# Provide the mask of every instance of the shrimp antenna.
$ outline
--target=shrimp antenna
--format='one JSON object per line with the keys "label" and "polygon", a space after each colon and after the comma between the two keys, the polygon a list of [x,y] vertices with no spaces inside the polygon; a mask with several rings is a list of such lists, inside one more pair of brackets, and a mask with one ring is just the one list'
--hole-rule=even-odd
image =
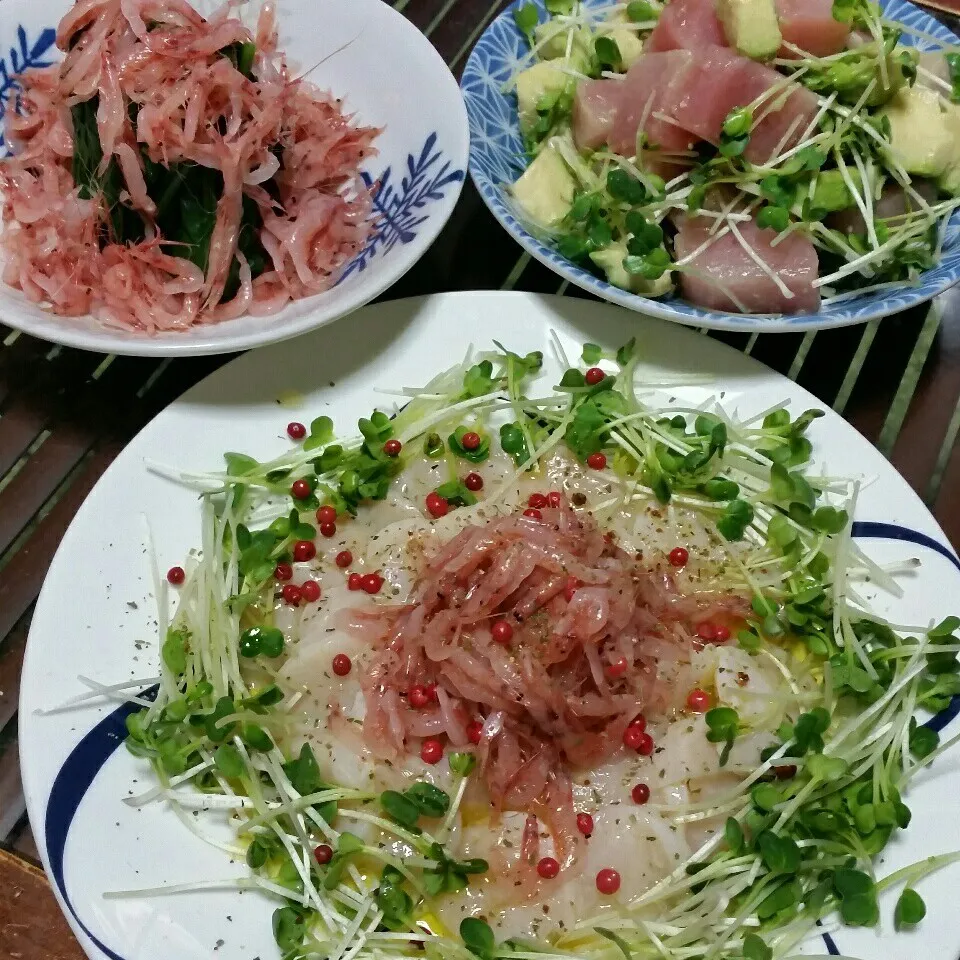
{"label": "shrimp antenna", "polygon": [[362,36],[363,28],[353,39],[346,42],[339,47],[328,54],[295,79],[298,81],[305,78],[316,69],[330,59],[351,46]]}

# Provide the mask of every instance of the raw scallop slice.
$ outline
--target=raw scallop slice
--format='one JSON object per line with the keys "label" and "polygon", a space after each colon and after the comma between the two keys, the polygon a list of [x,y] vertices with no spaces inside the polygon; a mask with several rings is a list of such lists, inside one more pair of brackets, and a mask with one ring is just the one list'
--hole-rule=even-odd
{"label": "raw scallop slice", "polygon": [[[851,27],[834,19],[832,15],[833,0],[775,0],[783,40],[815,56],[828,56],[844,50]],[[798,55],[784,48],[779,55],[783,57],[794,57]]]}
{"label": "raw scallop slice", "polygon": [[645,52],[650,53],[680,49],[697,50],[712,46],[726,46],[726,41],[722,27],[716,15],[713,0],[671,0],[664,8],[656,25],[645,45]]}
{"label": "raw scallop slice", "polygon": [[[662,99],[662,110],[698,138],[719,145],[724,120],[735,108],[749,105],[772,86],[782,84],[785,78],[775,70],[741,56],[728,48],[714,47],[696,54],[694,66],[685,77],[674,103],[669,96]],[[744,156],[752,162],[765,162],[792,126],[797,140],[815,115],[817,106],[816,96],[797,85],[782,107],[768,114],[753,130]],[[757,111],[758,119],[770,105],[771,101],[760,105]],[[779,100],[783,93],[778,93],[773,96]]]}
{"label": "raw scallop slice", "polygon": [[572,109],[572,129],[574,140],[580,150],[595,150],[606,142],[611,131],[617,109],[621,99],[622,81],[607,79],[597,79],[580,82],[577,86]]}
{"label": "raw scallop slice", "polygon": [[666,52],[646,54],[632,66],[620,84],[622,89],[618,108],[608,140],[612,150],[626,156],[634,155],[637,132],[645,115],[644,129],[650,142],[668,151],[686,150],[697,138],[680,126],[658,119],[654,114],[663,112],[664,104],[676,102],[687,85],[687,79],[694,70],[694,54],[687,50],[674,50]]}
{"label": "raw scallop slice", "polygon": [[[736,225],[744,240],[781,280],[794,296],[788,297],[751,257],[732,231],[715,240],[689,263],[698,275],[680,272],[681,295],[693,304],[709,309],[737,312],[742,308],[754,313],[797,313],[818,310],[820,301],[818,289],[813,285],[818,276],[818,258],[812,242],[802,234],[792,233],[775,246],[770,245],[777,235],[772,229],[760,229],[753,220]],[[675,251],[677,262],[693,253],[710,238],[710,230],[715,221],[705,217],[683,217],[675,241]]]}

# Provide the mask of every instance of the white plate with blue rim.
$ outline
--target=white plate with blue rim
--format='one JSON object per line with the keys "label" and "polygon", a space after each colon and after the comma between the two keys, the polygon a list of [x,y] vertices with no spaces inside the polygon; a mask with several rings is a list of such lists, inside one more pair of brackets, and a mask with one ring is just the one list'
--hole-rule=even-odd
{"label": "white plate with blue rim", "polygon": [[[921,274],[916,284],[876,291],[828,304],[815,313],[776,315],[724,313],[699,307],[675,296],[652,300],[623,290],[560,254],[553,244],[529,231],[507,197],[506,188],[520,177],[526,165],[515,94],[504,87],[523,65],[529,46],[512,15],[526,0],[515,0],[486,29],[473,48],[461,78],[461,87],[468,112],[471,140],[470,174],[489,209],[513,239],[532,256],[566,280],[599,297],[633,310],[692,326],[746,332],[794,332],[855,324],[899,312],[929,300],[960,281],[960,212],[954,212],[947,229],[942,256],[937,266]],[[960,40],[934,17],[906,0],[879,0],[885,16],[937,38],[945,44],[958,44]],[[934,50],[935,43],[904,33],[901,43]],[[527,0],[535,5],[541,22],[547,18],[545,0]],[[584,7],[609,7],[607,0],[584,0]]]}
{"label": "white plate with blue rim", "polygon": [[[283,0],[276,4],[280,49],[294,68],[310,69],[310,81],[344,100],[344,110],[360,124],[384,128],[375,142],[377,150],[361,171],[368,184],[377,184],[374,208],[379,220],[364,249],[345,269],[337,285],[322,293],[291,303],[270,317],[249,315],[211,325],[195,325],[184,331],[151,335],[105,325],[92,316],[62,317],[43,309],[6,284],[0,284],[0,322],[46,340],[93,351],[131,355],[180,356],[231,352],[293,337],[337,319],[372,300],[403,276],[429,248],[452,213],[466,175],[469,138],[464,106],[452,74],[436,50],[412,23],[382,0]],[[55,27],[72,4],[67,0],[4,0],[0,37],[0,122],[19,71],[52,63],[60,56],[55,43]],[[209,0],[197,0],[195,7],[206,13],[218,6]],[[7,152],[0,138],[0,156]]]}
{"label": "white plate with blue rim", "polygon": [[[785,403],[793,416],[820,403],[798,385],[718,342],[657,319],[638,316],[627,325],[623,311],[611,305],[527,294],[485,292],[448,294],[376,305],[357,315],[366,335],[353,337],[344,325],[247,354],[214,373],[163,412],[136,437],[99,481],[64,537],[40,594],[31,628],[22,678],[19,730],[23,783],[36,843],[60,905],[91,960],[239,960],[279,958],[269,925],[276,903],[259,891],[230,889],[247,869],[197,838],[163,802],[134,807],[122,801],[154,786],[148,767],[122,747],[125,717],[134,707],[94,697],[69,709],[54,710],[90,689],[79,678],[126,686],[126,696],[150,685],[157,671],[156,616],[144,531],[148,519],[159,568],[180,561],[199,541],[196,493],[147,469],[149,461],[201,472],[220,469],[223,450],[242,450],[264,461],[290,448],[283,427],[290,414],[276,404],[294,390],[302,399],[300,420],[324,412],[339,426],[353,423],[383,399],[375,390],[425,382],[430,373],[462,361],[468,329],[480,350],[496,339],[521,355],[538,349],[545,354],[544,385],[556,383],[561,369],[554,345],[575,358],[586,341],[614,350],[629,336],[637,337],[643,381],[651,385],[651,401],[693,407],[718,402],[744,420]],[[899,579],[902,596],[859,583],[876,613],[894,623],[933,624],[955,612],[960,591],[960,560],[921,501],[881,455],[829,408],[809,431],[815,461],[832,476],[863,477],[851,534],[873,562],[909,571]],[[839,925],[805,943],[804,952],[896,960],[956,960],[960,946],[954,891],[959,865],[917,885],[927,904],[927,917],[915,932],[895,936],[890,923],[896,893],[882,895],[880,932]],[[915,824],[887,846],[876,869],[883,876],[930,856],[960,850],[960,819],[955,816],[960,750],[953,750],[915,777],[906,796]],[[960,697],[932,721],[944,739],[957,734]],[[110,899],[104,893],[171,886],[168,896]],[[174,885],[206,881],[211,888],[178,895]]]}

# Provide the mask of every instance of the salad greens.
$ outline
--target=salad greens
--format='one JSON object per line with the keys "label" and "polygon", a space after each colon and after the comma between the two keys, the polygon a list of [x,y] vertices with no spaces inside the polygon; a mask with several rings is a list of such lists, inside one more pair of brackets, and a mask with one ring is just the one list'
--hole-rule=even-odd
{"label": "salad greens", "polygon": [[[527,393],[542,367],[542,354],[499,350],[437,375],[392,416],[378,410],[359,421],[357,437],[338,440],[328,418],[314,420],[308,442],[267,463],[230,452],[225,473],[182,478],[202,489],[203,556],[189,564],[173,623],[163,623],[162,679],[156,700],[127,718],[127,747],[150,763],[160,784],[132,803],[167,798],[188,828],[198,830],[188,810],[212,809],[237,815],[233,854],[246,859],[251,876],[237,884],[274,896],[273,934],[284,958],[534,958],[734,958],[785,958],[824,921],[871,927],[880,920],[880,892],[902,886],[893,917],[898,930],[921,923],[926,907],[916,887],[927,874],[960,858],[949,853],[880,879],[873,860],[912,819],[904,796],[911,780],[950,746],[915,718],[916,711],[942,711],[960,691],[960,617],[909,635],[868,612],[853,583],[858,570],[895,591],[893,576],[861,553],[850,533],[859,484],[813,473],[808,430],[822,413],[812,409],[794,417],[782,406],[742,420],[717,407],[649,406],[637,392],[639,353],[633,340],[614,353],[585,343],[582,367],[567,360],[553,392],[535,398]],[[293,543],[317,535],[303,515],[319,504],[354,513],[386,495],[405,464],[426,457],[447,463],[452,485],[463,467],[486,459],[497,446],[516,462],[516,476],[482,495],[491,501],[561,447],[581,462],[602,453],[612,493],[594,512],[650,501],[690,508],[722,540],[739,542],[720,576],[725,589],[751,594],[753,608],[736,640],[746,652],[772,660],[790,681],[791,663],[819,678],[816,701],[797,699],[752,771],[723,797],[650,807],[679,825],[717,819],[724,825],[689,858],[622,910],[603,912],[541,944],[513,938],[500,943],[485,919],[470,916],[451,932],[431,912],[432,898],[462,890],[488,873],[484,859],[457,860],[447,843],[478,760],[470,748],[448,754],[453,786],[448,792],[424,780],[376,794],[331,784],[308,743],[295,750],[294,695],[276,678],[285,653],[285,635],[273,624],[277,564],[294,560]],[[726,762],[751,722],[723,702],[706,713],[706,735]],[[366,842],[350,825],[374,825],[394,846]],[[458,490],[448,500],[454,509],[469,509],[476,498]],[[307,481],[309,497],[291,497],[294,480]],[[462,445],[468,430],[483,440],[472,452]],[[383,454],[390,440],[402,441],[401,456]]]}
{"label": "salad greens", "polygon": [[[642,43],[658,23],[660,2],[547,4],[548,18],[544,22],[532,2],[516,7],[512,16],[530,46],[510,84],[520,96],[520,125],[531,166],[513,188],[514,198],[537,232],[545,233],[561,255],[599,273],[615,285],[648,296],[664,296],[684,272],[694,274],[693,252],[681,257],[672,246],[679,218],[692,213],[718,221],[705,248],[730,233],[777,285],[776,271],[750,245],[737,225],[755,218],[759,227],[776,231],[779,240],[796,233],[810,239],[819,259],[818,287],[826,303],[912,281],[939,261],[949,219],[960,203],[960,54],[939,39],[887,18],[871,0],[834,0],[833,17],[857,30],[858,45],[830,56],[816,57],[788,44],[771,62],[784,81],[726,116],[719,145],[701,143],[688,151],[663,151],[641,131],[635,150],[621,156],[606,146],[579,150],[572,136],[574,96],[578,85],[591,79],[621,77],[642,54]],[[752,163],[743,156],[754,129],[775,107],[791,80],[815,95],[820,109],[808,127],[785,141],[764,164]],[[940,53],[919,53],[916,41]]]}

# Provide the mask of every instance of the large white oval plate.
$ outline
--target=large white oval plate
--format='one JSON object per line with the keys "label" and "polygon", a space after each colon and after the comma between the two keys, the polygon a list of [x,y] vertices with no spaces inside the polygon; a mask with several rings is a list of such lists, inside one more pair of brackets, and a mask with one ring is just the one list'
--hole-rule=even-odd
{"label": "large white oval plate", "polygon": [[[292,68],[309,74],[310,81],[344,99],[345,112],[355,114],[357,123],[385,128],[375,143],[379,152],[362,170],[369,183],[379,183],[374,209],[381,219],[363,251],[350,263],[337,285],[323,293],[289,304],[275,316],[245,316],[217,324],[154,335],[108,327],[92,317],[60,318],[28,300],[19,292],[0,282],[0,322],[46,340],[94,351],[127,355],[179,356],[226,353],[287,339],[338,319],[373,299],[402,277],[426,251],[452,213],[464,181],[469,149],[469,136],[464,105],[453,76],[433,46],[413,24],[382,0],[282,0],[276,3],[280,46]],[[73,0],[4,0],[0,33],[0,122],[16,73],[28,67],[47,65],[56,59],[55,28]],[[192,0],[203,13],[218,5],[214,0]],[[6,154],[0,131],[0,156]]]}
{"label": "large white oval plate", "polygon": [[[636,334],[649,384],[698,376],[701,385],[662,388],[657,393],[693,404],[716,398],[745,417],[788,399],[795,414],[819,403],[795,384],[714,340],[659,320],[625,314],[616,307],[577,300],[491,292],[453,294],[382,304],[358,314],[364,336],[350,336],[345,326],[245,355],[210,376],[150,423],[107,471],[78,513],[51,567],[34,615],[23,675],[19,726],[24,787],[36,841],[62,907],[91,959],[134,960],[244,960],[277,958],[270,930],[272,904],[258,894],[217,891],[144,899],[104,900],[103,892],[241,875],[245,869],[191,835],[169,810],[155,804],[134,811],[122,797],[145,790],[144,766],[120,747],[121,722],[114,703],[43,715],[82,690],[79,674],[107,684],[151,677],[159,660],[154,634],[149,564],[144,545],[144,516],[152,528],[161,570],[199,543],[196,494],[148,471],[145,460],[192,469],[221,469],[221,451],[241,450],[265,460],[289,446],[283,430],[292,413],[276,401],[296,390],[304,397],[298,420],[327,412],[344,431],[385,399],[374,390],[422,384],[431,374],[462,360],[468,343],[485,349],[494,338],[522,354],[539,348],[546,355],[545,379],[554,384],[559,369],[551,343],[552,330],[572,358],[585,340],[613,347]],[[903,600],[879,596],[876,609],[899,622],[925,623],[958,611],[960,564],[938,526],[910,488],[852,427],[830,411],[812,430],[817,459],[833,474],[865,475],[855,529],[863,545],[880,563],[918,556],[922,567],[906,580]],[[868,960],[954,960],[960,953],[960,930],[952,884],[932,880],[920,886],[930,910],[919,931],[909,936],[840,929],[827,948]],[[883,873],[923,857],[960,848],[960,819],[955,815],[960,749],[921,775],[909,797],[915,824],[884,853]],[[824,942],[815,939],[809,952],[824,954]],[[951,724],[957,709],[939,718]],[[892,903],[882,911],[889,922]]]}

